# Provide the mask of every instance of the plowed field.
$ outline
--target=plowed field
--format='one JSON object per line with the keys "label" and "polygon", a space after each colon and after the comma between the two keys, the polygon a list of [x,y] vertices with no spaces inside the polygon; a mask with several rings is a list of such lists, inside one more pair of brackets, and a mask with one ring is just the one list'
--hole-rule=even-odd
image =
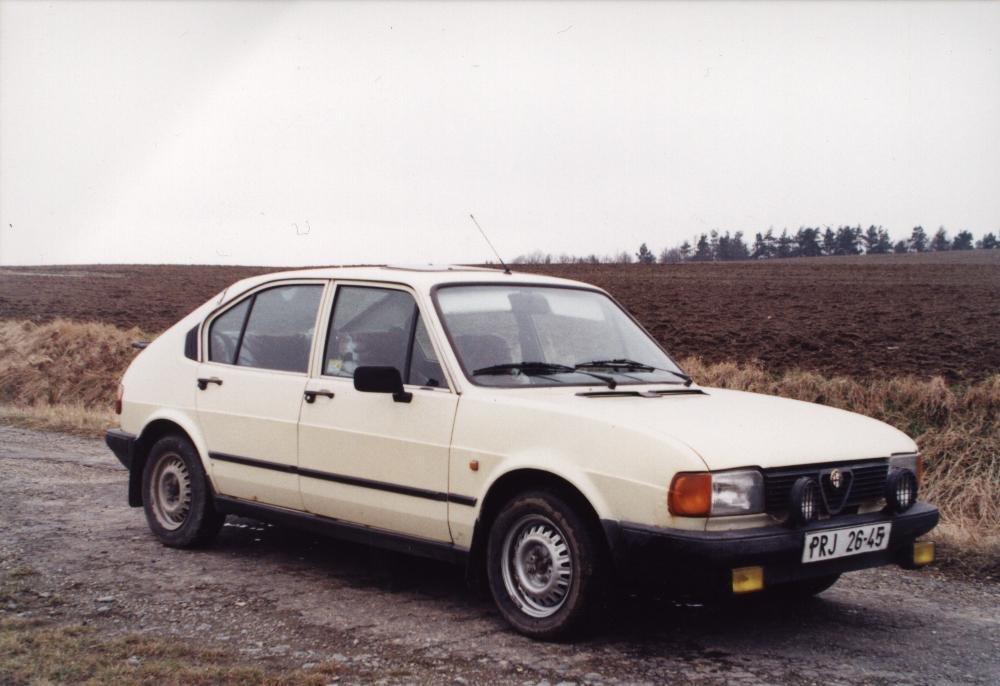
{"label": "plowed field", "polygon": [[[752,263],[660,265],[562,265],[524,266],[517,269],[587,281],[609,290],[677,357],[697,355],[710,362],[757,359],[773,372],[795,368],[856,377],[942,374],[951,381],[975,380],[1000,371],[1000,250],[956,253],[799,259]],[[98,266],[0,268],[0,319],[50,320],[58,317],[101,321],[153,331],[161,330],[233,281],[276,268],[216,266]]]}

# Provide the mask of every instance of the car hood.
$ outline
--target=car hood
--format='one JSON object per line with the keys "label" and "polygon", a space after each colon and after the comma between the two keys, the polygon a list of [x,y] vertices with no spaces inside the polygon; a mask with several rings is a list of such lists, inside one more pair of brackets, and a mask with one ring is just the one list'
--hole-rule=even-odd
{"label": "car hood", "polygon": [[[574,412],[581,412],[616,429],[630,429],[664,436],[689,446],[712,471],[748,466],[771,467],[886,457],[892,454],[916,451],[916,445],[906,434],[884,423],[865,416],[826,406],[767,395],[704,387],[702,394],[668,392],[654,397],[596,394],[592,396],[572,394]],[[547,394],[542,404],[558,403],[562,412],[568,411],[566,388],[560,393]]]}

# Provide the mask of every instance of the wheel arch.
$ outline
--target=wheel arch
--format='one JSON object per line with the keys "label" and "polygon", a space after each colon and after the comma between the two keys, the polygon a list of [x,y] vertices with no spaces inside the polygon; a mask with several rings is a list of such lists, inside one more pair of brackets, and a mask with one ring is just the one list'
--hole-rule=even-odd
{"label": "wheel arch", "polygon": [[563,498],[591,524],[602,542],[607,546],[609,542],[601,523],[601,518],[597,509],[581,488],[566,478],[553,472],[529,467],[521,467],[504,473],[492,482],[482,500],[474,527],[468,559],[466,574],[470,584],[482,588],[485,581],[486,548],[491,526],[504,505],[517,494],[533,490],[547,490]]}
{"label": "wheel arch", "polygon": [[167,435],[178,435],[188,440],[195,448],[199,455],[210,486],[214,492],[209,465],[206,459],[207,451],[199,433],[193,423],[185,417],[172,413],[164,413],[150,417],[136,438],[133,448],[132,462],[129,475],[128,501],[130,506],[135,507],[142,506],[142,476],[150,450],[157,441]]}

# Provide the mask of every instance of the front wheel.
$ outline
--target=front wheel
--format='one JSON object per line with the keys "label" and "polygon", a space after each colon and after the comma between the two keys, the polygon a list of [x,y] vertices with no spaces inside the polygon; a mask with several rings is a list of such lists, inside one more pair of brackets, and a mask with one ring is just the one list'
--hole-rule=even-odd
{"label": "front wheel", "polygon": [[188,440],[173,435],[162,438],[154,444],[145,463],[142,481],[142,496],[147,523],[154,534],[163,544],[174,547],[192,547],[208,543],[217,535],[226,517],[216,512],[212,502],[211,490],[198,453]]}
{"label": "front wheel", "polygon": [[599,604],[602,596],[606,564],[599,534],[576,510],[555,494],[541,491],[517,496],[505,505],[490,529],[487,553],[487,574],[492,595],[503,616],[518,631],[533,638],[552,639],[567,635],[580,628],[586,618]]}

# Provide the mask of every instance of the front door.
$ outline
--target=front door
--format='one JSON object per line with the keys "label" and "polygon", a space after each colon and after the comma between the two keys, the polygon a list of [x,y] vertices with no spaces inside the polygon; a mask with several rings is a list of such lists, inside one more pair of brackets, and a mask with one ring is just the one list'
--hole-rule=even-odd
{"label": "front door", "polygon": [[[319,369],[309,380],[299,423],[299,473],[303,505],[307,511],[349,522],[438,541],[451,541],[447,520],[448,464],[451,435],[458,397],[449,389],[417,305],[410,291],[390,286],[338,285]],[[353,371],[360,366],[396,366],[413,398],[410,402],[396,402],[391,394],[358,392],[353,388]]]}
{"label": "front door", "polygon": [[208,323],[204,360],[199,366],[198,417],[209,450],[213,479],[220,494],[283,507],[302,509],[296,472],[297,454],[297,423],[308,376],[308,367],[324,284],[320,282],[298,282],[260,289],[243,298]]}

